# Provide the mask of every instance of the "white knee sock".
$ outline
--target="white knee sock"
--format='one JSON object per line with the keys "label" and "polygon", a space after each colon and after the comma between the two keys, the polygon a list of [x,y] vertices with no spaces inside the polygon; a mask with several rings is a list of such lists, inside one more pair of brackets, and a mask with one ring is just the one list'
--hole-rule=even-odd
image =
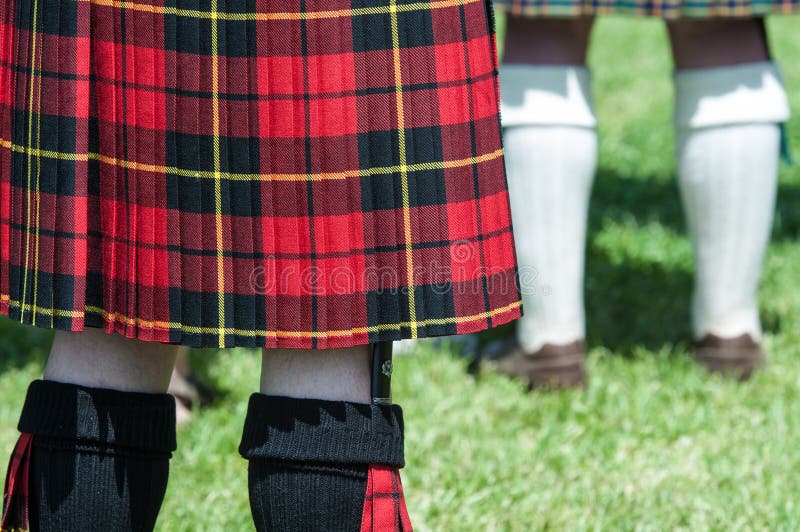
{"label": "white knee sock", "polygon": [[675,78],[678,172],[679,184],[693,244],[696,264],[695,285],[692,304],[693,332],[697,339],[711,333],[723,337],[732,337],[747,333],[759,340],[761,334],[757,295],[763,260],[771,230],[777,181],[780,145],[780,123],[789,118],[788,101],[776,66],[768,62],[726,67],[677,71]]}
{"label": "white knee sock", "polygon": [[527,351],[536,351],[546,343],[565,344],[585,337],[583,286],[585,241],[588,204],[597,158],[597,139],[590,95],[590,73],[585,67],[505,65],[500,70],[504,137],[512,214],[522,287],[524,315],[518,323],[518,340]]}

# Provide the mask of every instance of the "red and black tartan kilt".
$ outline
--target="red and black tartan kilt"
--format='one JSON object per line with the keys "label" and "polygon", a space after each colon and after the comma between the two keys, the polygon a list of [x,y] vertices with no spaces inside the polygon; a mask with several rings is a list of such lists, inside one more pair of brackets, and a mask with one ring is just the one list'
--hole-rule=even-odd
{"label": "red and black tartan kilt", "polygon": [[489,0],[3,0],[0,10],[0,312],[27,324],[74,331],[93,326],[146,340],[202,346],[333,348],[386,340],[472,332],[518,318],[520,309],[498,117],[494,38]]}

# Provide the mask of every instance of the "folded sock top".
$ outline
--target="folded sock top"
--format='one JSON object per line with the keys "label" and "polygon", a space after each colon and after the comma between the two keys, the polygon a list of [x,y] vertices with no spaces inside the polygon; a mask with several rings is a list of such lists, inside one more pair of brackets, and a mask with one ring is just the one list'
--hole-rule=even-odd
{"label": "folded sock top", "polygon": [[250,401],[241,444],[239,450],[242,456],[248,459],[263,458],[292,461],[350,464],[383,464],[398,467],[404,467],[402,409],[396,405],[374,405],[311,399],[301,399],[253,394]]}
{"label": "folded sock top", "polygon": [[175,419],[175,405],[173,397],[167,394],[138,393],[88,387],[52,381],[37,380],[30,384],[18,428],[22,432],[42,436],[140,449],[156,452],[173,452],[176,448]]}
{"label": "folded sock top", "polygon": [[505,64],[500,67],[499,76],[501,91],[501,118],[504,127],[523,126],[565,126],[595,128],[597,121],[594,114],[591,93],[591,79],[590,72],[586,67],[574,66],[530,65]]}
{"label": "folded sock top", "polygon": [[778,66],[771,62],[757,62],[731,66],[677,70],[674,77],[676,93],[675,121],[677,128],[692,129],[750,123],[783,123],[790,117],[790,108]]}

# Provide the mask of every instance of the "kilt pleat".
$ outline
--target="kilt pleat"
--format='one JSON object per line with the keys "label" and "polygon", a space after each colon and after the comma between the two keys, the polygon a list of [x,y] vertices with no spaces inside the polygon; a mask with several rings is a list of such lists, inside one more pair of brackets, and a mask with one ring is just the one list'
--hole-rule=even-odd
{"label": "kilt pleat", "polygon": [[800,0],[494,0],[497,8],[514,16],[531,17],[568,17],[614,15],[625,15],[647,17],[656,17],[672,20],[684,18],[706,19],[763,17],[771,15],[800,13]]}
{"label": "kilt pleat", "polygon": [[89,325],[144,340],[203,346],[330,348],[387,340],[472,332],[518,318],[520,307],[497,108],[496,61],[490,2],[481,0],[5,0],[0,9],[0,313],[39,327],[78,331]]}

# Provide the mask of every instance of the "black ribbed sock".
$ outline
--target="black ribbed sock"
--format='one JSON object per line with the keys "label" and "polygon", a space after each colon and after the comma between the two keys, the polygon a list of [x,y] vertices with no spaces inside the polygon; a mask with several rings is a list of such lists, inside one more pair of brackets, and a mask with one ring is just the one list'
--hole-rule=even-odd
{"label": "black ribbed sock", "polygon": [[396,405],[376,406],[343,402],[288,398],[252,394],[239,453],[249,461],[249,485],[251,508],[258,531],[360,531],[365,499],[369,466],[376,464],[399,468],[404,466],[402,410]]}
{"label": "black ribbed sock", "polygon": [[148,394],[99,389],[47,381],[36,381],[30,386],[19,424],[19,431],[33,435],[30,466],[29,507],[31,529],[45,532],[56,531],[149,531],[153,529],[166,490],[171,453],[176,447],[174,398],[167,394]]}

